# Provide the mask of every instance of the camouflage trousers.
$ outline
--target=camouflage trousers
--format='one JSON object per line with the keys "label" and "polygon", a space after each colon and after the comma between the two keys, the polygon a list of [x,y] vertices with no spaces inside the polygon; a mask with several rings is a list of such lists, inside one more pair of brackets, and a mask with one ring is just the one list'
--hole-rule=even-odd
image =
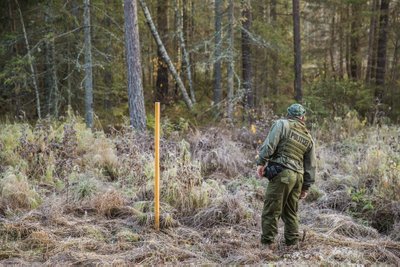
{"label": "camouflage trousers", "polygon": [[278,231],[278,219],[281,217],[285,225],[284,232],[285,241],[287,245],[292,245],[297,243],[299,238],[299,223],[297,211],[298,211],[298,203],[303,182],[303,175],[294,171],[287,169],[285,169],[270,181],[267,187],[265,196],[263,212],[262,213],[262,230],[261,243],[266,244],[274,243],[274,239]]}

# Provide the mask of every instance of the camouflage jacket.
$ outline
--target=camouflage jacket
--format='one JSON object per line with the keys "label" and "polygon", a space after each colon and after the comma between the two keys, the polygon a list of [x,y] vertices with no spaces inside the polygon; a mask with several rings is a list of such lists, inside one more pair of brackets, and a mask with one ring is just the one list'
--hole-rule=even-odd
{"label": "camouflage jacket", "polygon": [[[303,190],[307,190],[315,181],[316,164],[315,151],[315,144],[311,136],[305,126],[304,122],[296,118],[290,118],[286,119],[281,119],[276,121],[271,128],[269,133],[260,150],[257,161],[257,165],[265,165],[267,161],[279,163],[287,168],[297,172],[303,174]],[[299,160],[295,160],[291,157],[284,157],[279,151],[286,143],[289,138],[289,134],[292,132],[290,125],[294,125],[304,132],[305,140],[298,140],[298,135],[291,144],[296,144],[296,142],[301,141],[298,145],[301,146],[307,143],[307,149],[305,149],[303,157]],[[292,138],[293,134],[291,134]]]}

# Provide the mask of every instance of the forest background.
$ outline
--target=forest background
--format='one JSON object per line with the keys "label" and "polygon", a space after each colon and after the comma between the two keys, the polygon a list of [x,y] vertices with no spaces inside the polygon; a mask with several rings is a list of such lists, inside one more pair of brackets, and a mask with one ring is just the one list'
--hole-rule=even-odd
{"label": "forest background", "polygon": [[[301,1],[299,6],[301,21],[301,42],[294,43],[293,5],[291,1],[220,1],[160,0],[147,3],[158,33],[191,101],[195,104],[192,112],[188,112],[178,84],[169,70],[147,25],[142,10],[138,4],[138,15],[144,99],[147,111],[152,110],[153,101],[161,101],[167,117],[173,120],[190,119],[197,124],[225,118],[241,121],[245,118],[256,117],[261,109],[271,109],[280,115],[295,98],[306,106],[312,118],[340,117],[353,110],[370,121],[383,116],[397,123],[400,111],[399,81],[400,77],[399,53],[400,41],[399,1],[355,0]],[[84,116],[86,99],[92,95],[95,118],[103,125],[123,124],[128,112],[127,75],[124,35],[125,15],[122,1],[46,1],[9,1],[1,1],[0,51],[1,111],[2,119],[35,121],[40,116],[57,118],[66,114],[68,109]],[[293,82],[296,72],[294,66],[294,46],[301,50],[302,73],[297,74],[302,83],[296,87]],[[90,65],[92,81],[88,84],[87,69]],[[147,112],[147,120],[151,121],[152,114]]]}

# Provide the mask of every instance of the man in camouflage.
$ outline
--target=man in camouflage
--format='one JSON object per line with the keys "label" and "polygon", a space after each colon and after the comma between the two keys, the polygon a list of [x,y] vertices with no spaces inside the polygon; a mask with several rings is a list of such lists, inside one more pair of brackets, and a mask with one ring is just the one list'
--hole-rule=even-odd
{"label": "man in camouflage", "polygon": [[288,111],[287,118],[278,120],[273,124],[267,137],[261,148],[257,161],[257,174],[261,177],[268,177],[269,181],[266,191],[263,211],[262,214],[262,228],[261,243],[268,245],[272,244],[278,231],[277,225],[280,216],[285,224],[284,233],[285,241],[286,245],[294,245],[298,243],[299,237],[298,200],[306,197],[309,187],[314,183],[316,167],[315,160],[315,146],[312,138],[304,123],[305,109],[299,104],[293,104],[286,110]]}

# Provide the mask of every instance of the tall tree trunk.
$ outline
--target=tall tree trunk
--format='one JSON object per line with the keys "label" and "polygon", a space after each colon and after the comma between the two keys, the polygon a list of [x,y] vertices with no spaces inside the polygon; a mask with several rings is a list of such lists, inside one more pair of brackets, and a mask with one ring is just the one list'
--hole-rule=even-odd
{"label": "tall tree trunk", "polygon": [[146,130],[146,119],[142,81],[142,75],[140,51],[139,33],[137,11],[137,5],[136,0],[124,0],[125,35],[125,42],[126,56],[128,87],[127,85],[128,93],[128,97],[129,111],[131,126],[137,130],[142,131]]}
{"label": "tall tree trunk", "polygon": [[58,84],[57,66],[56,63],[56,48],[54,40],[54,36],[51,40],[50,47],[51,47],[52,55],[52,71],[53,89],[54,93],[53,110],[53,114],[55,118],[58,118],[59,116],[59,108],[60,94]]}
{"label": "tall tree trunk", "polygon": [[377,58],[376,81],[376,85],[378,85],[375,92],[375,97],[382,101],[383,93],[383,89],[381,86],[385,84],[386,66],[386,62],[387,42],[389,14],[389,6],[390,0],[382,0],[380,9],[379,30],[379,34],[377,52]]}
{"label": "tall tree trunk", "polygon": [[84,0],[84,57],[85,63],[84,67],[85,71],[85,113],[86,125],[89,129],[93,127],[93,87],[92,64],[91,41],[91,35],[90,12],[90,0]]}
{"label": "tall tree trunk", "polygon": [[242,48],[242,68],[243,84],[245,100],[245,107],[247,112],[254,107],[254,94],[252,86],[252,71],[251,52],[250,41],[251,43],[250,34],[249,35],[252,22],[251,5],[249,0],[242,0],[242,21],[243,19],[242,26],[241,36]]}
{"label": "tall tree trunk", "polygon": [[336,22],[335,18],[336,14],[336,10],[334,8],[331,21],[331,32],[329,48],[330,63],[332,71],[332,75],[336,80],[336,73],[335,62],[334,51],[335,49],[334,44],[336,43],[335,32]]}
{"label": "tall tree trunk", "polygon": [[[272,65],[272,72],[270,76],[271,78],[271,83],[272,91],[274,95],[278,95],[279,94],[278,81],[279,68],[278,61],[278,49],[273,49],[273,51],[271,51],[270,57]],[[277,25],[277,0],[271,0],[270,7],[270,14],[272,26],[276,29]]]}
{"label": "tall tree trunk", "polygon": [[372,77],[371,77],[372,72],[375,71],[375,67],[372,65],[374,60],[373,58],[376,56],[376,47],[374,50],[374,46],[376,46],[376,42],[377,38],[376,39],[377,27],[377,17],[379,5],[379,0],[373,0],[371,3],[371,14],[369,31],[368,48],[368,53],[367,51],[368,58],[367,62],[366,75],[365,79],[366,83],[369,83]]}
{"label": "tall tree trunk", "polygon": [[358,80],[360,77],[361,66],[360,49],[360,41],[361,23],[361,19],[358,15],[362,6],[358,3],[351,3],[351,19],[350,42],[350,72],[352,80]]}
{"label": "tall tree trunk", "polygon": [[189,54],[186,48],[186,43],[184,35],[184,23],[183,18],[184,18],[183,14],[185,9],[186,10],[185,6],[182,7],[182,12],[178,4],[176,4],[176,6],[178,17],[178,25],[177,30],[179,42],[182,52],[183,64],[185,68],[188,82],[189,86],[190,97],[193,103],[196,103],[195,92],[193,86],[192,74],[191,73],[190,58]]}
{"label": "tall tree trunk", "polygon": [[[168,67],[164,62],[160,50],[158,50],[157,59],[157,67],[158,65],[157,71],[156,90],[155,99],[156,101],[165,102],[166,98],[168,95],[169,86],[168,75]],[[168,38],[168,0],[157,0],[157,25],[161,40],[165,44],[167,44]]]}
{"label": "tall tree trunk", "polygon": [[48,115],[58,118],[58,107],[59,97],[58,80],[56,64],[56,55],[54,37],[54,31],[53,7],[51,3],[46,6],[46,10],[45,19],[46,23],[49,27],[49,29],[45,42],[46,66],[46,88],[48,91]]}
{"label": "tall tree trunk", "polygon": [[[105,67],[103,81],[106,87],[105,90],[103,104],[105,110],[109,111],[112,107],[110,98],[111,98],[113,83],[112,61],[111,57],[113,50],[113,44],[111,35],[109,35],[105,50],[105,52],[107,56],[107,58],[110,58],[107,63],[107,66]],[[103,22],[106,28],[109,29],[111,26],[111,19],[110,17],[107,13],[104,17]],[[105,2],[106,6],[110,6],[112,1],[110,0],[106,0]]]}
{"label": "tall tree trunk", "polygon": [[32,58],[30,47],[26,30],[22,13],[18,0],[15,0],[18,10],[20,16],[20,20],[23,31],[25,43],[26,46],[28,59],[32,77],[32,80],[35,92],[36,100],[36,109],[38,118],[41,119],[41,111],[40,100],[39,89],[37,83],[37,78],[34,66],[33,65],[33,56]]}
{"label": "tall tree trunk", "polygon": [[339,79],[343,79],[344,77],[344,68],[343,66],[344,62],[343,57],[344,59],[344,41],[343,43],[344,35],[343,26],[344,22],[343,17],[343,8],[340,8],[340,23],[338,27],[339,35]]}
{"label": "tall tree trunk", "polygon": [[232,121],[233,117],[233,112],[234,90],[234,36],[234,0],[229,0],[228,13],[228,40],[229,44],[228,53],[228,57],[227,80],[227,84],[228,88],[227,89],[228,95],[227,114],[228,118]]}
{"label": "tall tree trunk", "polygon": [[221,77],[221,46],[222,46],[221,42],[222,42],[221,38],[222,34],[221,23],[222,19],[221,8],[221,0],[215,0],[214,14],[215,22],[215,36],[214,34],[215,39],[214,66],[214,104],[216,105],[220,102],[222,98]]}
{"label": "tall tree trunk", "polygon": [[350,38],[351,32],[351,19],[350,21],[351,15],[351,8],[350,4],[347,4],[346,12],[347,17],[346,15],[348,21],[346,21],[346,33],[347,33],[345,37],[346,43],[346,52],[345,50],[346,56],[346,68],[347,76],[349,79],[353,76],[351,74],[350,53],[350,43],[351,36]]}
{"label": "tall tree trunk", "polygon": [[299,0],[292,0],[293,8],[293,25],[294,47],[294,67],[295,77],[294,84],[295,94],[295,98],[298,102],[302,103],[302,90],[301,83],[302,77],[301,70],[302,66],[301,59],[301,49],[300,26],[300,11]]}
{"label": "tall tree trunk", "polygon": [[146,22],[148,25],[156,42],[161,53],[162,57],[164,61],[167,65],[169,70],[173,76],[181,92],[186,105],[189,109],[193,109],[193,104],[188,94],[184,85],[177,72],[175,67],[170,59],[158,33],[156,28],[151,17],[150,13],[144,0],[139,0],[141,6],[145,16]]}
{"label": "tall tree trunk", "polygon": [[48,33],[45,40],[44,44],[45,64],[45,71],[44,84],[45,89],[47,92],[47,115],[51,117],[52,100],[54,91],[52,90],[54,89],[53,84],[51,72],[52,62],[51,58],[52,56],[49,36],[53,35],[52,34],[51,24],[49,16],[49,6],[47,3],[46,8],[46,10],[44,15],[45,19],[45,24],[48,25]]}

